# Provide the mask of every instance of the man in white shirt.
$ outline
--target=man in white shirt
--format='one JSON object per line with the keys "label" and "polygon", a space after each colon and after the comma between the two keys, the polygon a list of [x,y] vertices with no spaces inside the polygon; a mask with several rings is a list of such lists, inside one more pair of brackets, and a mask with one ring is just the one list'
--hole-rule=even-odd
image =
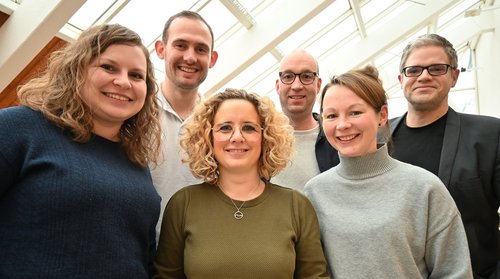
{"label": "man in white shirt", "polygon": [[213,31],[206,21],[196,12],[188,11],[183,11],[168,18],[164,28],[162,38],[155,43],[155,49],[159,58],[165,61],[165,75],[164,80],[159,86],[159,97],[162,108],[161,122],[163,135],[162,142],[162,160],[158,166],[150,166],[154,185],[162,199],[160,217],[157,226],[157,241],[161,226],[161,222],[166,204],[172,195],[181,188],[188,185],[200,183],[201,181],[193,177],[187,164],[181,162],[182,157],[178,140],[179,129],[192,112],[195,106],[200,101],[201,96],[198,90],[200,84],[206,79],[209,69],[215,65],[219,54],[213,50],[214,44]]}

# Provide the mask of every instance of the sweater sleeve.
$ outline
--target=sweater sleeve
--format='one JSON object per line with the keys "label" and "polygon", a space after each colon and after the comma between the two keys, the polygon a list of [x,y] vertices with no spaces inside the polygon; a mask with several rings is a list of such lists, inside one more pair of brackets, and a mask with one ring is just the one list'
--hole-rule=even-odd
{"label": "sweater sleeve", "polygon": [[[10,157],[7,153],[12,149],[12,143],[6,143],[6,140],[4,136],[0,135],[0,143],[2,147],[2,150],[0,150],[0,182],[1,180],[0,187],[0,199],[6,191],[14,185],[14,181],[18,170],[12,165],[12,161]],[[2,127],[0,123],[0,130],[5,131]]]}
{"label": "sweater sleeve", "polygon": [[[16,114],[13,108],[0,109],[0,112],[0,167],[0,198],[14,185],[16,178],[20,173],[22,153],[22,143],[20,140],[20,134],[18,130],[19,128],[16,122]],[[18,119],[21,121],[28,121],[25,119]]]}
{"label": "sweater sleeve", "polygon": [[296,226],[298,230],[298,238],[295,245],[296,247],[296,268],[294,274],[294,278],[306,279],[309,278],[330,278],[327,273],[327,267],[320,239],[320,232],[319,225],[316,213],[312,205],[308,199],[299,192],[294,191],[294,210]]}
{"label": "sweater sleeve", "polygon": [[150,228],[150,238],[148,264],[148,274],[149,274],[148,278],[152,278],[154,274],[154,264],[156,253],[156,224],[153,224]]}
{"label": "sweater sleeve", "polygon": [[470,257],[467,240],[463,224],[457,208],[454,202],[443,185],[438,185],[429,193],[428,222],[425,259],[429,272],[429,278],[473,278]]}
{"label": "sweater sleeve", "polygon": [[184,271],[184,250],[185,246],[184,223],[184,218],[188,201],[187,191],[183,190],[180,190],[169,200],[166,206],[161,227],[160,235],[155,264],[156,275],[152,278],[166,278],[170,279],[179,278],[186,278]]}

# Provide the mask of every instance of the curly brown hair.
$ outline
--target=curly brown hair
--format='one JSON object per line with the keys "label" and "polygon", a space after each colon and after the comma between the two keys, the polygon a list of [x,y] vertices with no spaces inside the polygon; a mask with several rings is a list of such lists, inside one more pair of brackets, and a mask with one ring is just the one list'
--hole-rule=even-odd
{"label": "curly brown hair", "polygon": [[90,64],[96,59],[111,45],[120,44],[140,47],[144,52],[147,62],[147,73],[145,79],[147,87],[147,93],[144,105],[138,113],[125,121],[120,130],[119,138],[128,158],[135,163],[145,167],[148,163],[156,163],[158,159],[161,134],[159,119],[159,110],[156,94],[158,90],[154,76],[154,69],[147,50],[138,34],[131,30],[118,24],[106,24],[92,27],[82,32],[78,39],[60,50],[53,53],[50,58],[48,66],[42,75],[29,81],[18,90],[18,97],[21,104],[42,112],[44,116],[61,127],[69,129],[72,133],[73,139],[78,142],[87,142],[91,137],[93,129],[93,115],[92,111],[82,98],[82,89],[87,77],[87,70]]}
{"label": "curly brown hair", "polygon": [[224,101],[234,99],[246,100],[254,105],[258,113],[263,128],[262,149],[259,161],[259,175],[264,179],[268,180],[287,166],[294,149],[294,141],[293,130],[287,117],[276,109],[274,103],[267,97],[262,97],[254,93],[247,93],[245,90],[228,88],[224,91],[216,94],[198,105],[193,113],[181,131],[180,142],[181,147],[187,155],[183,161],[188,163],[194,176],[210,183],[216,184],[219,178],[218,167],[218,163],[215,158],[213,144],[212,130],[214,118],[220,106]]}

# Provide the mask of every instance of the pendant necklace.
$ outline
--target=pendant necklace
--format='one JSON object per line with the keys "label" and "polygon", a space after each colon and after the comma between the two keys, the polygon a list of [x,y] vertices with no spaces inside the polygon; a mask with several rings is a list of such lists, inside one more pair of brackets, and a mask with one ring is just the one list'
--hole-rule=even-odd
{"label": "pendant necklace", "polygon": [[[236,210],[234,214],[233,215],[235,219],[239,220],[243,218],[244,216],[243,212],[240,211],[241,207],[242,208],[246,201],[243,201],[241,205],[238,207],[232,198],[227,195],[220,184],[219,187],[226,196],[228,196],[234,206]],[[261,181],[259,177],[259,180],[257,186],[247,195],[250,196],[259,186]]]}

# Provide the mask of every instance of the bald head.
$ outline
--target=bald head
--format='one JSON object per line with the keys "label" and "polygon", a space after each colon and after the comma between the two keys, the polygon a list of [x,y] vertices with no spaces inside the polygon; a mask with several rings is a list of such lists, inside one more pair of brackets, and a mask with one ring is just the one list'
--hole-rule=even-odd
{"label": "bald head", "polygon": [[304,67],[308,67],[305,69],[307,70],[315,72],[319,74],[319,66],[317,61],[310,53],[303,49],[296,49],[284,56],[280,63],[279,70],[280,72],[289,70],[289,68],[298,64],[304,64]]}

